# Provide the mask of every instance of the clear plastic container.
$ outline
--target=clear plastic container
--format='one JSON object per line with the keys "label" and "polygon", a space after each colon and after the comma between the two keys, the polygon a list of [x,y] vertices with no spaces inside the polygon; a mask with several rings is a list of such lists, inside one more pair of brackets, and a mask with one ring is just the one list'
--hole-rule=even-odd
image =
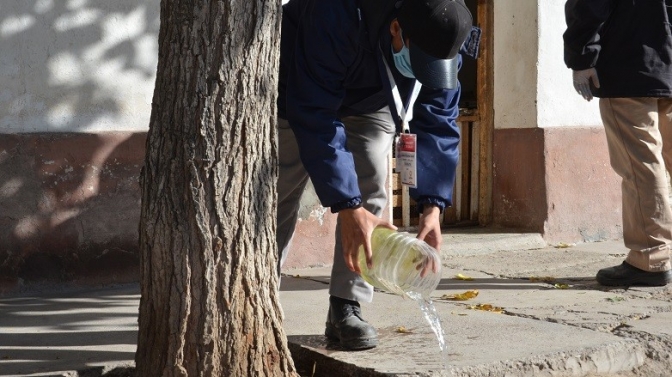
{"label": "clear plastic container", "polygon": [[371,237],[372,257],[372,269],[367,268],[364,247],[360,246],[358,263],[361,270],[361,274],[365,281],[377,288],[404,296],[415,296],[419,294],[426,299],[437,287],[441,277],[441,260],[437,251],[426,243],[407,233],[399,232],[378,226],[373,232]]}

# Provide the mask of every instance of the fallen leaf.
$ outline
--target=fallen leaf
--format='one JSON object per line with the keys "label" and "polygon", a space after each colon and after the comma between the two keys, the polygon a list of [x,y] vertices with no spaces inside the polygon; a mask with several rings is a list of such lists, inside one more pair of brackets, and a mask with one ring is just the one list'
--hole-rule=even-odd
{"label": "fallen leaf", "polygon": [[614,302],[624,301],[625,299],[626,298],[615,296],[617,297],[610,297],[606,299],[607,301]]}
{"label": "fallen leaf", "polygon": [[450,295],[446,294],[441,297],[441,299],[447,300],[458,301],[465,301],[474,298],[478,296],[479,292],[478,290],[471,290],[463,293],[457,294],[452,294]]}
{"label": "fallen leaf", "polygon": [[403,326],[398,326],[395,331],[398,333],[411,333],[411,331],[407,329]]}
{"label": "fallen leaf", "polygon": [[550,276],[542,277],[531,276],[529,279],[530,282],[542,282],[551,283],[556,280],[555,279],[555,278]]}
{"label": "fallen leaf", "polygon": [[455,276],[455,279],[459,280],[470,281],[475,280],[471,277],[467,276],[460,273]]}
{"label": "fallen leaf", "polygon": [[555,248],[568,248],[576,246],[576,244],[574,243],[567,243],[561,242],[556,245],[555,244]]}
{"label": "fallen leaf", "polygon": [[495,313],[500,314],[504,312],[503,308],[494,306],[490,304],[478,304],[476,305],[472,305],[468,307],[469,309],[476,310],[486,311]]}
{"label": "fallen leaf", "polygon": [[570,286],[568,284],[560,283],[556,283],[555,285],[554,283],[554,288],[559,289],[568,289]]}

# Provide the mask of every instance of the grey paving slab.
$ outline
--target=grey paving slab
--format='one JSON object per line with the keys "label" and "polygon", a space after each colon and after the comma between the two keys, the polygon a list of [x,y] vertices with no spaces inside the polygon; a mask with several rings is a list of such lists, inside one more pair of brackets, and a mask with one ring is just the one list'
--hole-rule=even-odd
{"label": "grey paving slab", "polygon": [[[284,316],[283,318],[285,330],[288,336],[297,335],[314,335],[323,334],[325,327],[325,323],[329,302],[328,286],[326,283],[312,280],[307,278],[294,278],[285,276],[282,280],[281,285],[280,298]],[[325,267],[320,269],[326,271]]]}
{"label": "grey paving slab", "polygon": [[[441,318],[449,350],[447,359],[440,353],[437,339],[414,301],[385,293],[376,293],[373,304],[363,305],[364,316],[380,330],[380,345],[375,349],[357,352],[347,352],[326,341],[322,335],[328,295],[324,277],[329,269],[309,271],[297,271],[301,279],[317,279],[310,284],[315,288],[323,287],[304,301],[305,307],[315,308],[317,320],[294,312],[294,307],[285,309],[285,320],[291,341],[346,365],[356,365],[360,368],[385,375],[396,376],[412,375],[425,376],[462,375],[466,376],[517,375],[545,375],[539,371],[544,368],[550,373],[580,376],[590,373],[609,373],[635,368],[644,361],[644,350],[638,342],[620,338],[610,334],[544,320],[531,319],[524,316],[500,314],[469,309],[469,304],[486,303],[495,305],[507,303],[532,308],[539,306],[558,307],[557,296],[569,293],[548,290],[540,283],[517,280],[487,278],[487,285],[479,285],[479,278],[469,283],[451,279],[456,271],[445,268],[441,286],[435,293],[436,299],[444,294],[458,293],[466,288],[479,289],[479,298],[471,303],[435,299],[434,303]],[[297,292],[283,292],[283,299],[287,299]],[[301,326],[295,326],[292,317],[301,318]],[[458,282],[459,289],[450,289],[453,281]],[[309,327],[313,332],[304,331]]]}
{"label": "grey paving slab", "polygon": [[[358,352],[347,352],[327,342],[323,335],[328,302],[329,267],[287,271],[282,280],[280,296],[286,330],[296,364],[305,367],[303,375],[326,376],[425,376],[486,377],[500,376],[663,377],[670,370],[672,346],[669,324],[672,319],[672,287],[643,288],[599,287],[594,280],[596,269],[620,263],[626,251],[619,242],[577,245],[569,248],[538,247],[527,241],[517,243],[528,245],[525,250],[510,250],[509,234],[500,236],[501,247],[496,246],[497,236],[489,236],[492,243],[473,253],[444,252],[443,278],[432,297],[443,326],[448,347],[447,357],[440,352],[437,339],[414,301],[381,292],[376,293],[372,304],[363,304],[364,316],[380,330],[380,345],[375,349]],[[115,367],[132,365],[136,346],[139,291],[137,285],[110,289],[52,292],[43,294],[0,299],[0,376],[75,376],[74,370],[98,370],[96,376]],[[478,231],[470,235],[455,235],[450,240],[455,248],[470,239],[468,250],[487,237]],[[467,301],[449,301],[440,297],[477,289],[478,297]],[[473,309],[476,304],[490,304],[504,309],[500,314]],[[468,281],[454,279],[459,273],[474,278]]]}
{"label": "grey paving slab", "polygon": [[628,322],[632,331],[645,332],[654,335],[672,338],[672,313],[668,312],[661,313],[654,313],[637,321]]}
{"label": "grey paving slab", "polygon": [[82,291],[64,291],[35,295],[0,299],[0,376],[28,376],[51,375],[96,367],[108,367],[112,365],[127,365],[133,362],[137,341],[137,322],[139,298],[139,289],[137,285]]}
{"label": "grey paving slab", "polygon": [[539,233],[526,233],[500,229],[493,232],[493,229],[481,227],[475,227],[473,228],[455,228],[447,230],[443,234],[443,240],[441,251],[443,255],[482,255],[502,251],[536,249],[548,246]]}
{"label": "grey paving slab", "polygon": [[596,244],[582,244],[568,248],[547,247],[542,249],[512,251],[492,253],[484,257],[473,255],[462,256],[458,255],[444,255],[444,264],[453,268],[460,268],[470,271],[483,271],[494,276],[514,277],[551,276],[577,280],[592,280],[599,268],[607,267],[621,263],[627,252],[621,241],[609,241]]}
{"label": "grey paving slab", "polygon": [[[519,316],[607,331],[624,324],[658,313],[672,311],[672,302],[653,298],[649,291],[663,291],[668,288],[640,288],[636,290],[605,290],[593,283],[575,282],[566,282],[561,278],[550,280],[546,282],[523,279],[492,278],[478,272],[472,275],[473,281],[460,281],[444,278],[434,294],[435,296],[452,295],[469,290],[477,290],[480,294],[472,302],[484,302],[504,309],[511,314]],[[443,273],[450,276],[451,272],[462,271],[446,268]]]}

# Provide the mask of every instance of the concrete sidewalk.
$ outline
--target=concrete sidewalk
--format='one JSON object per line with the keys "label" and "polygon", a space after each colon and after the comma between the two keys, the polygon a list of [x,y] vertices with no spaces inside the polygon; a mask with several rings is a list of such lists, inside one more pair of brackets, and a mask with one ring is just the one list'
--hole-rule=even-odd
{"label": "concrete sidewalk", "polygon": [[[328,301],[329,268],[322,268],[288,271],[282,280],[281,299],[285,317],[285,326],[295,362],[304,376],[564,376],[629,376],[670,377],[672,361],[672,287],[620,289],[606,289],[595,284],[594,275],[599,268],[620,263],[627,252],[619,240],[561,248],[545,246],[538,236],[510,233],[489,233],[485,230],[465,230],[445,235],[443,279],[432,297],[446,336],[448,355],[445,359],[439,349],[437,339],[414,301],[385,293],[377,293],[372,304],[363,304],[364,317],[379,329],[380,345],[371,351],[347,352],[325,341],[323,334]],[[139,289],[136,285],[106,289],[43,294],[0,299],[0,376],[120,376],[132,366],[136,344]],[[442,300],[443,295],[462,293],[469,290],[479,290],[478,296],[468,301]],[[502,312],[479,310],[479,303],[501,308]],[[454,279],[457,273],[472,277],[471,281]]]}

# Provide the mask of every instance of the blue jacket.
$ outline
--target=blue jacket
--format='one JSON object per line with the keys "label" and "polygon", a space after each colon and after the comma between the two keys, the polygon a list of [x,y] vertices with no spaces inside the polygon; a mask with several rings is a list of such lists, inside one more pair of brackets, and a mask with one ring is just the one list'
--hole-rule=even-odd
{"label": "blue jacket", "polygon": [[[296,136],[303,164],[309,174],[322,205],[336,211],[362,201],[352,154],[346,149],[346,136],[341,117],[369,113],[379,110],[390,103],[386,72],[381,67],[381,54],[387,59],[403,98],[408,96],[414,80],[405,78],[395,70],[391,55],[391,36],[388,30],[393,14],[380,30],[379,46],[373,46],[369,39],[369,29],[356,0],[290,0],[283,8],[278,107],[278,117],[287,119]],[[411,130],[418,137],[417,188],[410,190],[410,194],[420,205],[430,203],[437,204],[442,208],[451,204],[458,156],[459,129],[455,121],[459,114],[458,103],[461,89],[439,90],[423,87],[415,103],[413,119],[410,124]]]}
{"label": "blue jacket", "polygon": [[600,88],[591,88],[594,96],[603,98],[626,97],[672,97],[672,33],[670,24],[672,16],[672,0],[568,0],[565,7],[567,29],[564,35],[564,57],[566,65],[573,70],[582,70],[595,67],[600,83]]}

